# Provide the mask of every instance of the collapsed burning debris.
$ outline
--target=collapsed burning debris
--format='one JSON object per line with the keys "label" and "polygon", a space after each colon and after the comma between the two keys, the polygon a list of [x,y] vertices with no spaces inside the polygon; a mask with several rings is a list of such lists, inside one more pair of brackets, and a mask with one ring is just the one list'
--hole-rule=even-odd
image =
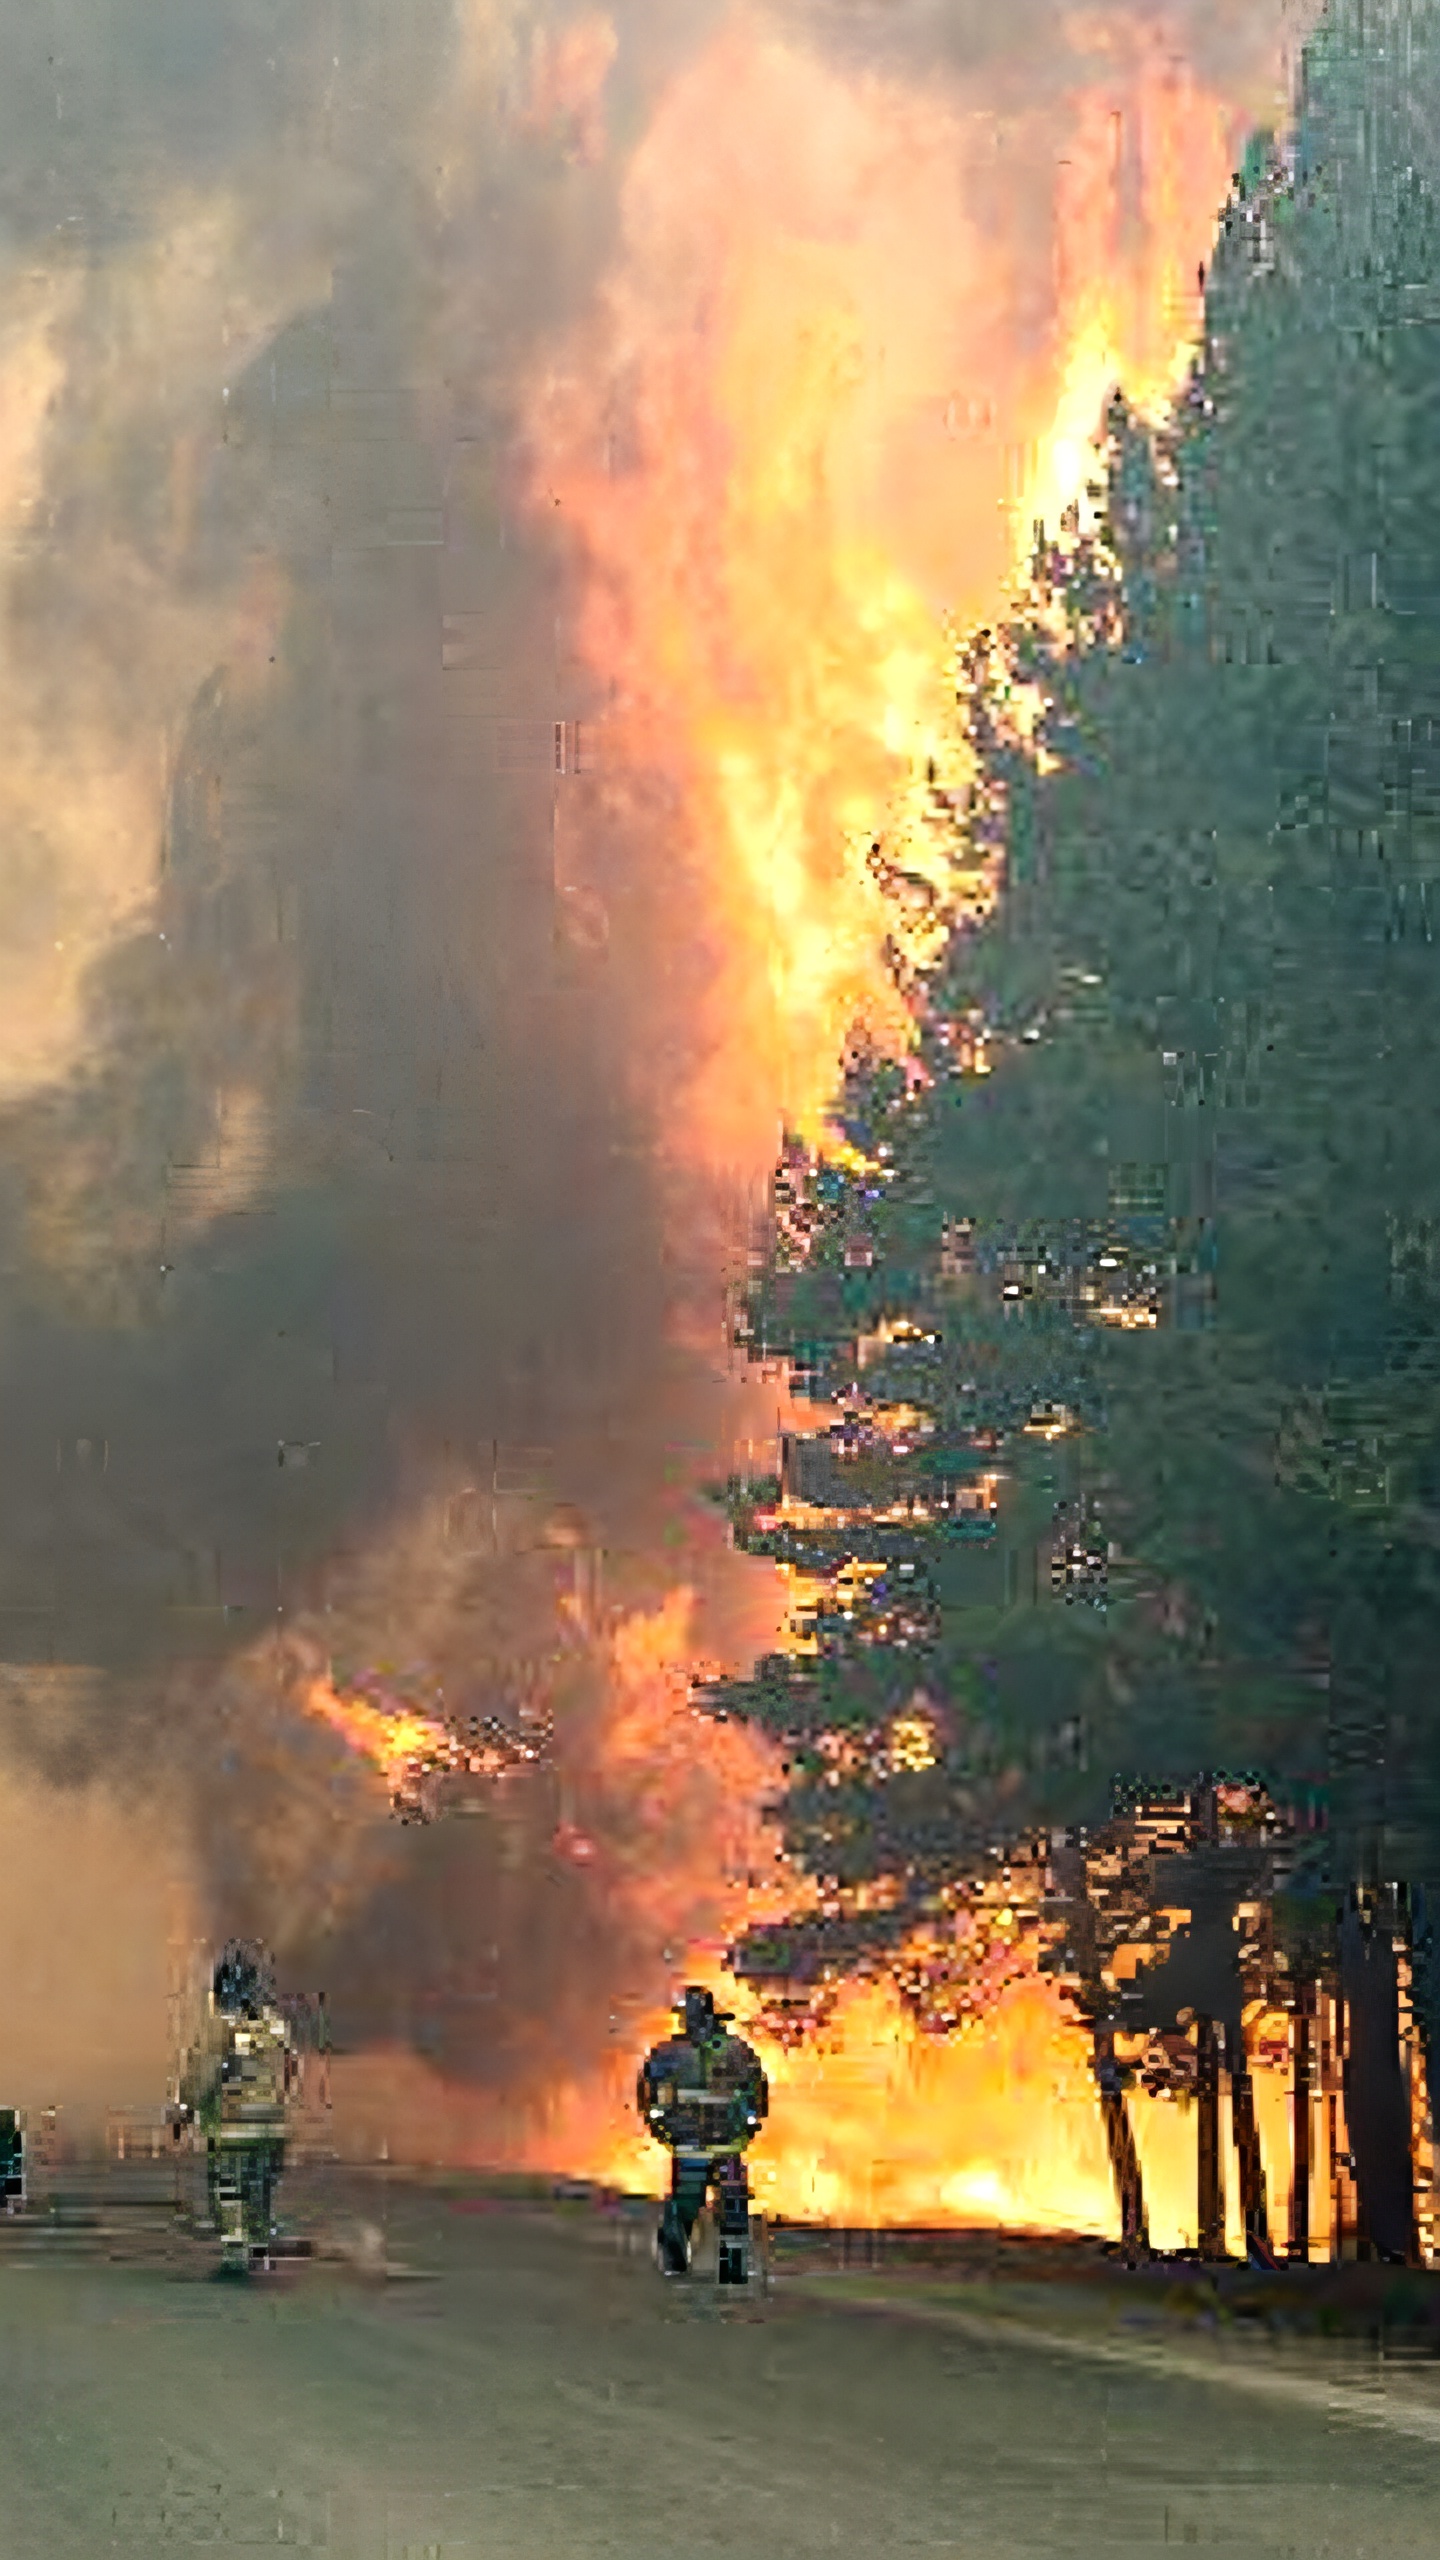
{"label": "collapsed burning debris", "polygon": [[401,1821],[430,1821],[441,1810],[455,1810],[464,1800],[447,1781],[470,1778],[499,1784],[511,1771],[536,1763],[546,1749],[543,1734],[513,1730],[496,1717],[474,1721],[468,1741],[439,1718],[389,1698],[379,1683],[341,1694],[327,1674],[304,1680],[300,1692],[306,1712],[329,1724],[351,1747],[373,1762],[389,1787],[391,1806]]}

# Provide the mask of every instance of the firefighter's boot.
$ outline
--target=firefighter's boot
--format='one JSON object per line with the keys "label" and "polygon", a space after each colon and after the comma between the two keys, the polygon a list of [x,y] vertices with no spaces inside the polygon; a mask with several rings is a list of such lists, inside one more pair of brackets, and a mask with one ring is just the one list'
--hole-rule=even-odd
{"label": "firefighter's boot", "polygon": [[220,2272],[228,2277],[248,2274],[252,2256],[244,2190],[238,2176],[227,2163],[222,2169],[216,2183],[216,2199],[220,2246]]}
{"label": "firefighter's boot", "polygon": [[743,2285],[748,2282],[750,2225],[748,2183],[743,2160],[738,2158],[726,2163],[716,2182],[719,2232],[719,2256],[718,2279],[721,2285]]}
{"label": "firefighter's boot", "polygon": [[689,2272],[690,2252],[688,2239],[676,2201],[673,2197],[666,2202],[656,2236],[656,2257],[662,2272],[670,2276],[682,2276]]}

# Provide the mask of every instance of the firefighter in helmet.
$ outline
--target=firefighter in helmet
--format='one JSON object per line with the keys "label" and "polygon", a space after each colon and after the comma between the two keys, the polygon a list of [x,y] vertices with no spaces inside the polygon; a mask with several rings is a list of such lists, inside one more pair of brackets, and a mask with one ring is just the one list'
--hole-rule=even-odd
{"label": "firefighter in helmet", "polygon": [[288,2025],[276,2007],[263,1960],[254,1949],[232,1941],[215,1967],[207,2016],[183,2068],[175,2113],[177,2124],[197,2122],[206,2140],[209,2209],[220,2234],[223,2264],[238,2271],[269,2255],[274,2187],[284,2162],[287,2099],[295,2081],[295,2052]]}
{"label": "firefighter in helmet", "polygon": [[711,1992],[691,1984],[677,2008],[678,2032],[651,2050],[639,2074],[636,2104],[649,2132],[673,2152],[671,2189],[657,2234],[657,2256],[664,2273],[679,2276],[688,2271],[693,2228],[711,2187],[715,2192],[719,2233],[719,2282],[743,2285],[749,2274],[749,2191],[744,2152],[768,2113],[768,2083],[758,2056],[742,2039],[727,2032],[730,2014],[718,2011]]}

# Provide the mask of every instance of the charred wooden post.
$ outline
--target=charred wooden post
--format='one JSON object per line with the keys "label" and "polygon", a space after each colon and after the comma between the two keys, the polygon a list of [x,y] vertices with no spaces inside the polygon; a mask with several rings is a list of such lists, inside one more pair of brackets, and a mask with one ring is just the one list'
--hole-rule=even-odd
{"label": "charred wooden post", "polygon": [[1197,2178],[1197,2220],[1199,2253],[1203,2259],[1223,2258],[1225,2245],[1224,2207],[1220,2135],[1220,2033],[1213,2019],[1196,2018]]}
{"label": "charred wooden post", "polygon": [[[1220,2089],[1221,2067],[1220,2034],[1215,2019],[1198,2014],[1195,2021],[1197,2057],[1196,2084],[1197,2114],[1197,2220],[1199,2253],[1203,2260],[1225,2255],[1225,2225],[1220,2132]],[[1215,1784],[1206,1782],[1198,1787],[1192,1803],[1191,1834],[1195,1849],[1213,1848],[1219,1840],[1219,1807]]]}
{"label": "charred wooden post", "polygon": [[1142,2174],[1115,2050],[1114,2030],[1107,2021],[1098,2021],[1094,2033],[1093,2068],[1099,2094],[1112,2175],[1120,2205],[1122,2241],[1128,2263],[1134,2263],[1149,2251],[1148,2222],[1144,2203]]}
{"label": "charred wooden post", "polygon": [[1120,2209],[1122,2246],[1130,2264],[1149,2253],[1150,2244],[1141,2168],[1125,2097],[1124,2079],[1115,2048],[1115,2030],[1109,1993],[1104,1980],[1096,1911],[1090,1895],[1085,1849],[1074,1840],[1066,1841],[1062,1834],[1049,1844],[1049,1865],[1066,1918],[1067,1966],[1075,1986],[1074,2001],[1092,2034],[1092,2068],[1099,2098],[1111,2172]]}
{"label": "charred wooden post", "polygon": [[1339,1960],[1346,2021],[1342,2078],[1349,2147],[1357,2192],[1357,2255],[1391,2264],[1415,2263],[1418,2258],[1410,2092],[1402,2071],[1399,1953],[1394,1889],[1374,1886],[1351,1893],[1340,1927]]}
{"label": "charred wooden post", "polygon": [[1253,2089],[1242,2024],[1235,2023],[1226,2028],[1226,2061],[1231,2091],[1233,2125],[1239,2171],[1241,2212],[1247,2259],[1252,2263],[1272,2263],[1263,2163]]}

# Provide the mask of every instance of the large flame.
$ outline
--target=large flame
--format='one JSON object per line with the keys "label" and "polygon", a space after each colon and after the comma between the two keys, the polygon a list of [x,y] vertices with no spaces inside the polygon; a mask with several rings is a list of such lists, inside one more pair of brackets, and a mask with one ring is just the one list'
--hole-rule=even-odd
{"label": "large flame", "polygon": [[[976,117],[958,91],[926,99],[875,77],[849,79],[738,16],[670,87],[626,175],[622,250],[592,320],[536,385],[529,418],[535,502],[570,528],[584,567],[577,643],[609,699],[580,765],[667,775],[680,800],[664,858],[700,899],[677,929],[708,940],[709,987],[687,1093],[666,1095],[668,1140],[711,1165],[768,1171],[779,1124],[818,1134],[842,1047],[858,1022],[894,1050],[910,1036],[902,982],[958,910],[987,904],[995,884],[964,843],[965,762],[953,720],[952,637],[1000,611],[1024,564],[1036,515],[1054,519],[1094,471],[1093,441],[1106,393],[1118,382],[1147,410],[1173,389],[1199,321],[1198,277],[1228,180],[1235,117],[1149,34],[1086,29],[1085,62],[1100,78],[1074,93],[1051,204],[1058,295],[1046,328],[1022,327],[1020,254],[988,234]],[[564,884],[583,894],[590,809],[582,780],[557,820]],[[1020,152],[1045,165],[1037,119]]]}
{"label": "large flame", "polygon": [[[683,794],[677,866],[697,876],[713,971],[689,1094],[673,1096],[669,1138],[713,1166],[768,1169],[780,1122],[817,1129],[841,1045],[857,1018],[893,1046],[906,1038],[905,1007],[879,956],[890,932],[922,957],[933,917],[955,894],[955,793],[965,779],[951,714],[942,601],[877,521],[871,495],[887,403],[923,398],[922,315],[899,316],[892,276],[908,237],[951,240],[974,266],[943,121],[896,100],[874,121],[862,96],[743,25],[729,30],[675,83],[631,165],[625,188],[625,248],[594,327],[537,389],[531,421],[537,488],[569,524],[586,560],[579,647],[609,688],[610,709],[594,751],[606,766],[666,772]],[[894,344],[887,379],[877,402],[876,355],[888,327]]]}
{"label": "large flame", "polygon": [[492,1779],[501,1777],[520,1760],[534,1757],[533,1746],[521,1741],[494,1739],[467,1743],[441,1720],[400,1702],[380,1703],[360,1692],[339,1688],[329,1675],[315,1675],[302,1682],[298,1694],[306,1712],[330,1726],[352,1750],[377,1770],[397,1811],[413,1817],[427,1811],[427,1784],[447,1773],[462,1773]]}
{"label": "large flame", "polygon": [[[769,1174],[781,1126],[820,1138],[840,1056],[857,1023],[897,1054],[911,1038],[906,983],[958,915],[992,902],[998,883],[965,842],[966,764],[952,712],[953,638],[999,614],[1022,577],[1036,517],[1052,521],[1085,488],[1104,397],[1116,384],[1152,412],[1176,384],[1199,320],[1198,278],[1233,163],[1236,117],[1148,32],[1095,17],[1067,28],[1074,69],[1060,134],[1053,102],[1009,118],[1019,195],[985,138],[984,101],[947,85],[924,97],[880,76],[846,76],[738,12],[666,90],[623,182],[620,249],[593,314],[532,385],[528,417],[533,503],[576,547],[579,653],[604,701],[567,765],[556,813],[557,885],[583,914],[604,916],[606,823],[654,848],[668,957],[683,946],[686,966],[644,976],[650,1045],[679,1047],[679,1073],[656,1073],[657,1140],[706,1172]],[[937,2044],[881,1989],[843,1997],[820,2046],[769,2054],[777,2103],[755,2161],[760,2194],[779,2210],[862,2221],[947,2220],[1113,2229],[1114,2199],[1084,2038],[1045,1982],[1012,1979],[988,2017]],[[617,1912],[645,1918],[668,1971],[719,1980],[722,1948],[750,1921],[787,1900],[756,1813],[774,1764],[753,1737],[707,1725],[690,1703],[689,1602],[681,1595],[611,1635],[609,1704],[591,1777],[602,1799],[633,1817],[628,1852],[575,1826],[572,1854],[602,1858]],[[666,2165],[632,2120],[635,2043],[666,2019],[626,2020],[613,2067],[552,2091],[548,2123],[521,2144],[526,2159],[655,2186]],[[603,21],[589,18],[563,52],[536,62],[532,118],[572,115],[582,157],[599,149],[598,89],[612,49]],[[1177,2110],[1136,2105],[1157,2239],[1193,2224],[1193,2161]],[[1050,271],[1036,293],[1035,175],[1048,167]],[[501,2157],[496,2124],[450,2128],[452,2153]],[[349,1737],[377,1757],[402,1739],[350,1719]]]}
{"label": "large flame", "polygon": [[[821,2040],[781,2050],[752,2025],[745,2029],[763,2055],[772,2087],[772,2115],[749,2160],[753,2190],[762,2211],[861,2229],[903,2225],[1010,2228],[1113,2235],[1118,2216],[1086,2038],[1049,1982],[1033,1975],[1011,1983],[990,2012],[943,2040],[923,2032],[886,1986],[856,1988],[843,1997]],[[1191,2108],[1140,2094],[1130,2098],[1153,2244],[1163,2249],[1194,2245],[1197,2234],[1195,2116]],[[632,2092],[616,2073],[603,2130],[573,2095],[564,2125],[567,2165],[632,2191],[660,2194],[668,2180],[668,2159],[634,2121]],[[1256,2069],[1253,2078],[1272,2213],[1284,2206],[1289,2170],[1287,2084],[1282,2070]],[[1226,2180],[1228,2246],[1244,2253],[1237,2178]],[[744,1987],[714,1977],[742,2019],[748,2005]],[[1228,2158],[1233,2159],[1226,2104],[1224,2128]]]}
{"label": "large flame", "polygon": [[1205,91],[1155,28],[1132,26],[1091,36],[1109,60],[1111,77],[1075,97],[1064,155],[1055,172],[1055,209],[1058,303],[1048,414],[1029,451],[1014,514],[1017,549],[1025,557],[1037,520],[1052,527],[1095,477],[1094,439],[1105,401],[1119,387],[1136,412],[1154,422],[1180,387],[1193,356],[1201,307],[1200,271],[1210,250],[1242,123],[1233,104]]}
{"label": "large flame", "polygon": [[[692,1686],[713,1668],[696,1655],[692,1594],[682,1589],[613,1630],[601,1757],[610,1816],[623,1811],[627,1848],[609,1885],[618,1917],[643,1918],[674,1959],[673,1978],[707,1981],[762,2053],[772,2085],[772,2113],[751,2160],[756,2200],[771,2214],[864,2227],[911,2223],[1113,2233],[1118,2217],[1086,2031],[1037,1963],[1038,1934],[1018,1926],[1024,1885],[990,1891],[990,1947],[968,1969],[965,2023],[948,2037],[927,2032],[888,1982],[842,1989],[819,2036],[781,2046],[766,2030],[753,1989],[728,1974],[723,1951],[745,1927],[798,1908],[814,1895],[779,1859],[756,1806],[781,1778],[778,1754],[746,1730],[714,1725],[694,1708]],[[546,2117],[512,2156],[528,2167],[562,2169],[637,2192],[662,2192],[669,2160],[636,2120],[633,2085],[639,2051],[670,2030],[670,2013],[660,2005],[632,2021],[611,2065],[549,2091]],[[1188,2107],[1135,2089],[1129,2103],[1144,2173],[1152,2240],[1172,2248],[1196,2240],[1195,2116]],[[1256,2105],[1272,2200],[1283,2204],[1290,2169],[1284,2020],[1251,2031]],[[930,1738],[919,1702],[892,1728],[892,1746],[912,1758]],[[1227,2188],[1230,2245],[1243,2249],[1236,2179]],[[494,2158],[492,2133],[474,2155]]]}
{"label": "large flame", "polygon": [[[762,2052],[773,2088],[772,2113],[750,2161],[757,2202],[771,2214],[860,2226],[914,2223],[1111,2233],[1117,2216],[1086,2035],[1023,1944],[994,1971],[995,1995],[981,1966],[967,2023],[947,2038],[925,2032],[886,1983],[844,1990],[817,2039],[782,2047],[764,2030],[751,1989],[727,1974],[723,1952],[743,1928],[804,1902],[804,1890],[782,1864],[759,1808],[780,1777],[777,1755],[748,1729],[714,1723],[694,1706],[691,1684],[709,1668],[696,1651],[694,1594],[678,1587],[655,1609],[620,1618],[602,1636],[607,1678],[596,1731],[572,1738],[564,1765],[574,1810],[558,1827],[553,1850],[590,1868],[611,1928],[647,1958],[656,1981],[708,1981]],[[633,2083],[639,2054],[670,2027],[662,2003],[619,2018],[611,2058],[549,2089],[539,2119],[441,2087],[417,2059],[384,2053],[335,2063],[333,2136],[363,2151],[552,2170],[658,2194],[669,2162],[637,2122]],[[314,1674],[296,1691],[301,1703],[376,1771],[401,1811],[412,1809],[427,1773],[456,1767],[497,1775],[501,1755],[479,1753],[421,1710],[377,1703]],[[1143,2165],[1152,2237],[1161,2247],[1195,2240],[1194,2113],[1137,2091],[1129,2102]],[[1283,2020],[1251,2034],[1257,2107],[1272,2199],[1284,2199],[1289,2167]],[[896,1749],[920,1748],[919,1710],[896,1723]],[[1241,2247],[1235,2179],[1229,2181],[1231,2244]]]}

